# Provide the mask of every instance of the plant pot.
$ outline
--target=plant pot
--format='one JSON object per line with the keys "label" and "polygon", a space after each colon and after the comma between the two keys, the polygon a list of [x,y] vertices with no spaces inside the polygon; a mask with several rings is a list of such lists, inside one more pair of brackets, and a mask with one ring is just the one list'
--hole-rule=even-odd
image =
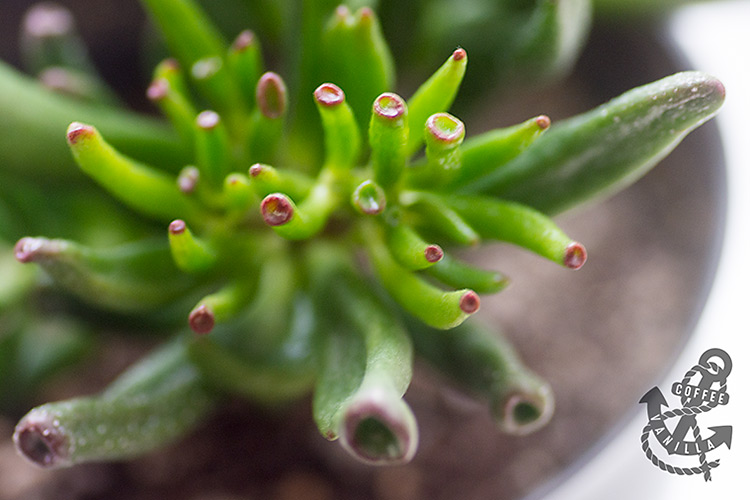
{"label": "plant pot", "polygon": [[[11,420],[2,420],[0,499],[22,498],[197,499],[285,498],[306,499],[520,499],[553,477],[573,471],[590,450],[619,423],[627,410],[669,367],[693,330],[714,274],[724,214],[724,167],[715,127],[709,123],[695,132],[650,174],[629,189],[598,205],[585,207],[559,218],[562,228],[589,248],[589,263],[575,274],[506,246],[494,246],[467,254],[509,274],[515,283],[510,289],[483,301],[482,319],[508,334],[529,366],[551,381],[557,403],[556,415],[547,427],[528,437],[509,437],[498,432],[485,407],[453,389],[427,366],[420,364],[407,397],[420,425],[420,448],[413,462],[403,467],[372,468],[352,461],[339,447],[320,438],[310,416],[310,402],[306,400],[270,412],[238,400],[180,443],[130,462],[84,465],[61,471],[37,471],[13,454],[9,441]],[[463,111],[471,135],[480,132],[477,122],[486,128],[510,124],[544,112],[554,121],[588,109],[632,87],[683,69],[681,60],[662,44],[656,31],[627,32],[609,26],[595,31],[574,75],[552,88],[498,96],[492,108]],[[91,366],[91,373],[66,382],[44,397],[60,397],[95,391],[89,380],[104,380],[139,353],[143,341],[121,342],[108,347],[108,357]]]}

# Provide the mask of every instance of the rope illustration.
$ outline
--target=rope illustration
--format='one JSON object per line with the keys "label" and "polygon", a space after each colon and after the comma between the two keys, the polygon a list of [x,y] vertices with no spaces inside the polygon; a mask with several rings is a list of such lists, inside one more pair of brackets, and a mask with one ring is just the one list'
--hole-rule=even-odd
{"label": "rope illustration", "polygon": [[[678,417],[686,417],[691,420],[686,421],[692,430],[696,444],[702,440],[699,427],[695,419],[696,415],[707,412],[713,409],[719,404],[718,400],[701,405],[700,397],[690,397],[682,395],[681,400],[682,408],[662,412],[658,415],[652,416],[648,424],[643,428],[641,436],[641,446],[647,458],[658,468],[671,474],[682,475],[688,475],[703,474],[705,482],[711,480],[711,469],[719,467],[719,460],[707,461],[706,452],[700,448],[698,455],[700,467],[675,467],[658,458],[651,448],[648,440],[649,434],[660,424],[671,418]],[[714,362],[708,362],[704,365],[699,363],[686,372],[681,384],[686,385],[695,375],[700,374],[703,378],[701,382],[702,386],[709,387],[716,382],[721,383],[717,392],[722,393],[727,391],[726,375],[722,376],[719,366]]]}

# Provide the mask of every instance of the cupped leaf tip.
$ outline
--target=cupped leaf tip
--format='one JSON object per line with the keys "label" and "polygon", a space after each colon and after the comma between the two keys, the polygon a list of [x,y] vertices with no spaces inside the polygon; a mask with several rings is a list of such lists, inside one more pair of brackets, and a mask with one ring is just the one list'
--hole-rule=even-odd
{"label": "cupped leaf tip", "polygon": [[294,204],[286,195],[279,193],[272,193],[265,197],[261,203],[261,213],[264,221],[270,226],[280,226],[289,222],[293,217],[295,210]]}
{"label": "cupped leaf tip", "polygon": [[44,468],[56,468],[70,465],[68,457],[69,453],[69,440],[64,430],[54,416],[42,411],[37,413],[32,411],[17,424],[13,437],[13,441],[19,454],[35,465]]}
{"label": "cupped leaf tip", "polygon": [[323,106],[330,107],[336,106],[343,103],[345,100],[345,95],[342,89],[333,83],[325,83],[318,86],[314,92],[314,96],[316,103]]}

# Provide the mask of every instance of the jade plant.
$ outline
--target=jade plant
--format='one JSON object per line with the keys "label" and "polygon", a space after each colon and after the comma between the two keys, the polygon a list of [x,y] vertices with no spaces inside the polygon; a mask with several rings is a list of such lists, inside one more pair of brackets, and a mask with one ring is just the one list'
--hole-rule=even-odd
{"label": "jade plant", "polygon": [[[395,65],[374,10],[303,2],[298,49],[285,75],[269,70],[257,35],[245,30],[230,44],[195,0],[141,0],[173,56],[158,64],[146,93],[167,121],[128,112],[94,72],[66,11],[46,4],[27,17],[25,47],[32,71],[46,87],[0,65],[0,108],[4,112],[0,145],[0,269],[0,389],[5,407],[16,405],[41,379],[85,355],[93,326],[113,317],[118,329],[154,332],[163,343],[100,393],[36,406],[20,420],[13,436],[19,452],[38,466],[53,467],[138,456],[185,435],[231,395],[275,407],[311,394],[312,416],[324,439],[336,440],[356,458],[372,464],[406,463],[416,454],[418,439],[417,423],[404,395],[410,383],[414,356],[422,357],[458,386],[487,402],[500,430],[517,435],[537,430],[551,419],[554,403],[549,385],[521,362],[511,345],[496,332],[469,318],[480,309],[480,295],[500,292],[509,282],[505,274],[469,263],[459,249],[493,241],[510,242],[573,271],[583,266],[587,256],[584,246],[567,235],[551,218],[559,212],[631,184],[670,152],[686,134],[713,116],[724,101],[724,88],[717,79],[699,72],[683,72],[634,89],[586,113],[554,124],[544,115],[475,136],[450,110],[471,57],[464,48],[445,47],[444,62],[408,98],[395,93]],[[539,2],[551,9],[566,2]]]}

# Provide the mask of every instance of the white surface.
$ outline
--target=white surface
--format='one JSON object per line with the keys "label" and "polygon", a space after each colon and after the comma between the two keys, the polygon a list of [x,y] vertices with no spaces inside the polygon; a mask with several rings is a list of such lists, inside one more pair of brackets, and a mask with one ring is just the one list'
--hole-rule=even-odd
{"label": "white surface", "polygon": [[[700,428],[731,424],[733,431],[731,451],[721,447],[709,454],[709,461],[720,457],[720,466],[712,471],[712,481],[706,483],[702,476],[678,476],[661,471],[647,460],[640,447],[640,434],[647,420],[644,404],[639,407],[636,416],[616,438],[578,473],[543,500],[657,500],[666,499],[695,500],[708,498],[724,500],[750,498],[750,360],[750,199],[750,2],[737,0],[695,6],[680,10],[669,25],[677,44],[685,49],[692,67],[719,77],[727,89],[726,101],[717,118],[725,149],[728,174],[728,211],[726,232],[717,277],[695,335],[677,361],[673,370],[659,386],[672,406],[676,398],[669,393],[672,382],[680,380],[706,349],[718,347],[728,352],[734,364],[728,379],[729,404],[697,418]],[[652,449],[666,462],[674,460],[657,446]],[[695,466],[699,464],[681,462],[681,466]]]}

